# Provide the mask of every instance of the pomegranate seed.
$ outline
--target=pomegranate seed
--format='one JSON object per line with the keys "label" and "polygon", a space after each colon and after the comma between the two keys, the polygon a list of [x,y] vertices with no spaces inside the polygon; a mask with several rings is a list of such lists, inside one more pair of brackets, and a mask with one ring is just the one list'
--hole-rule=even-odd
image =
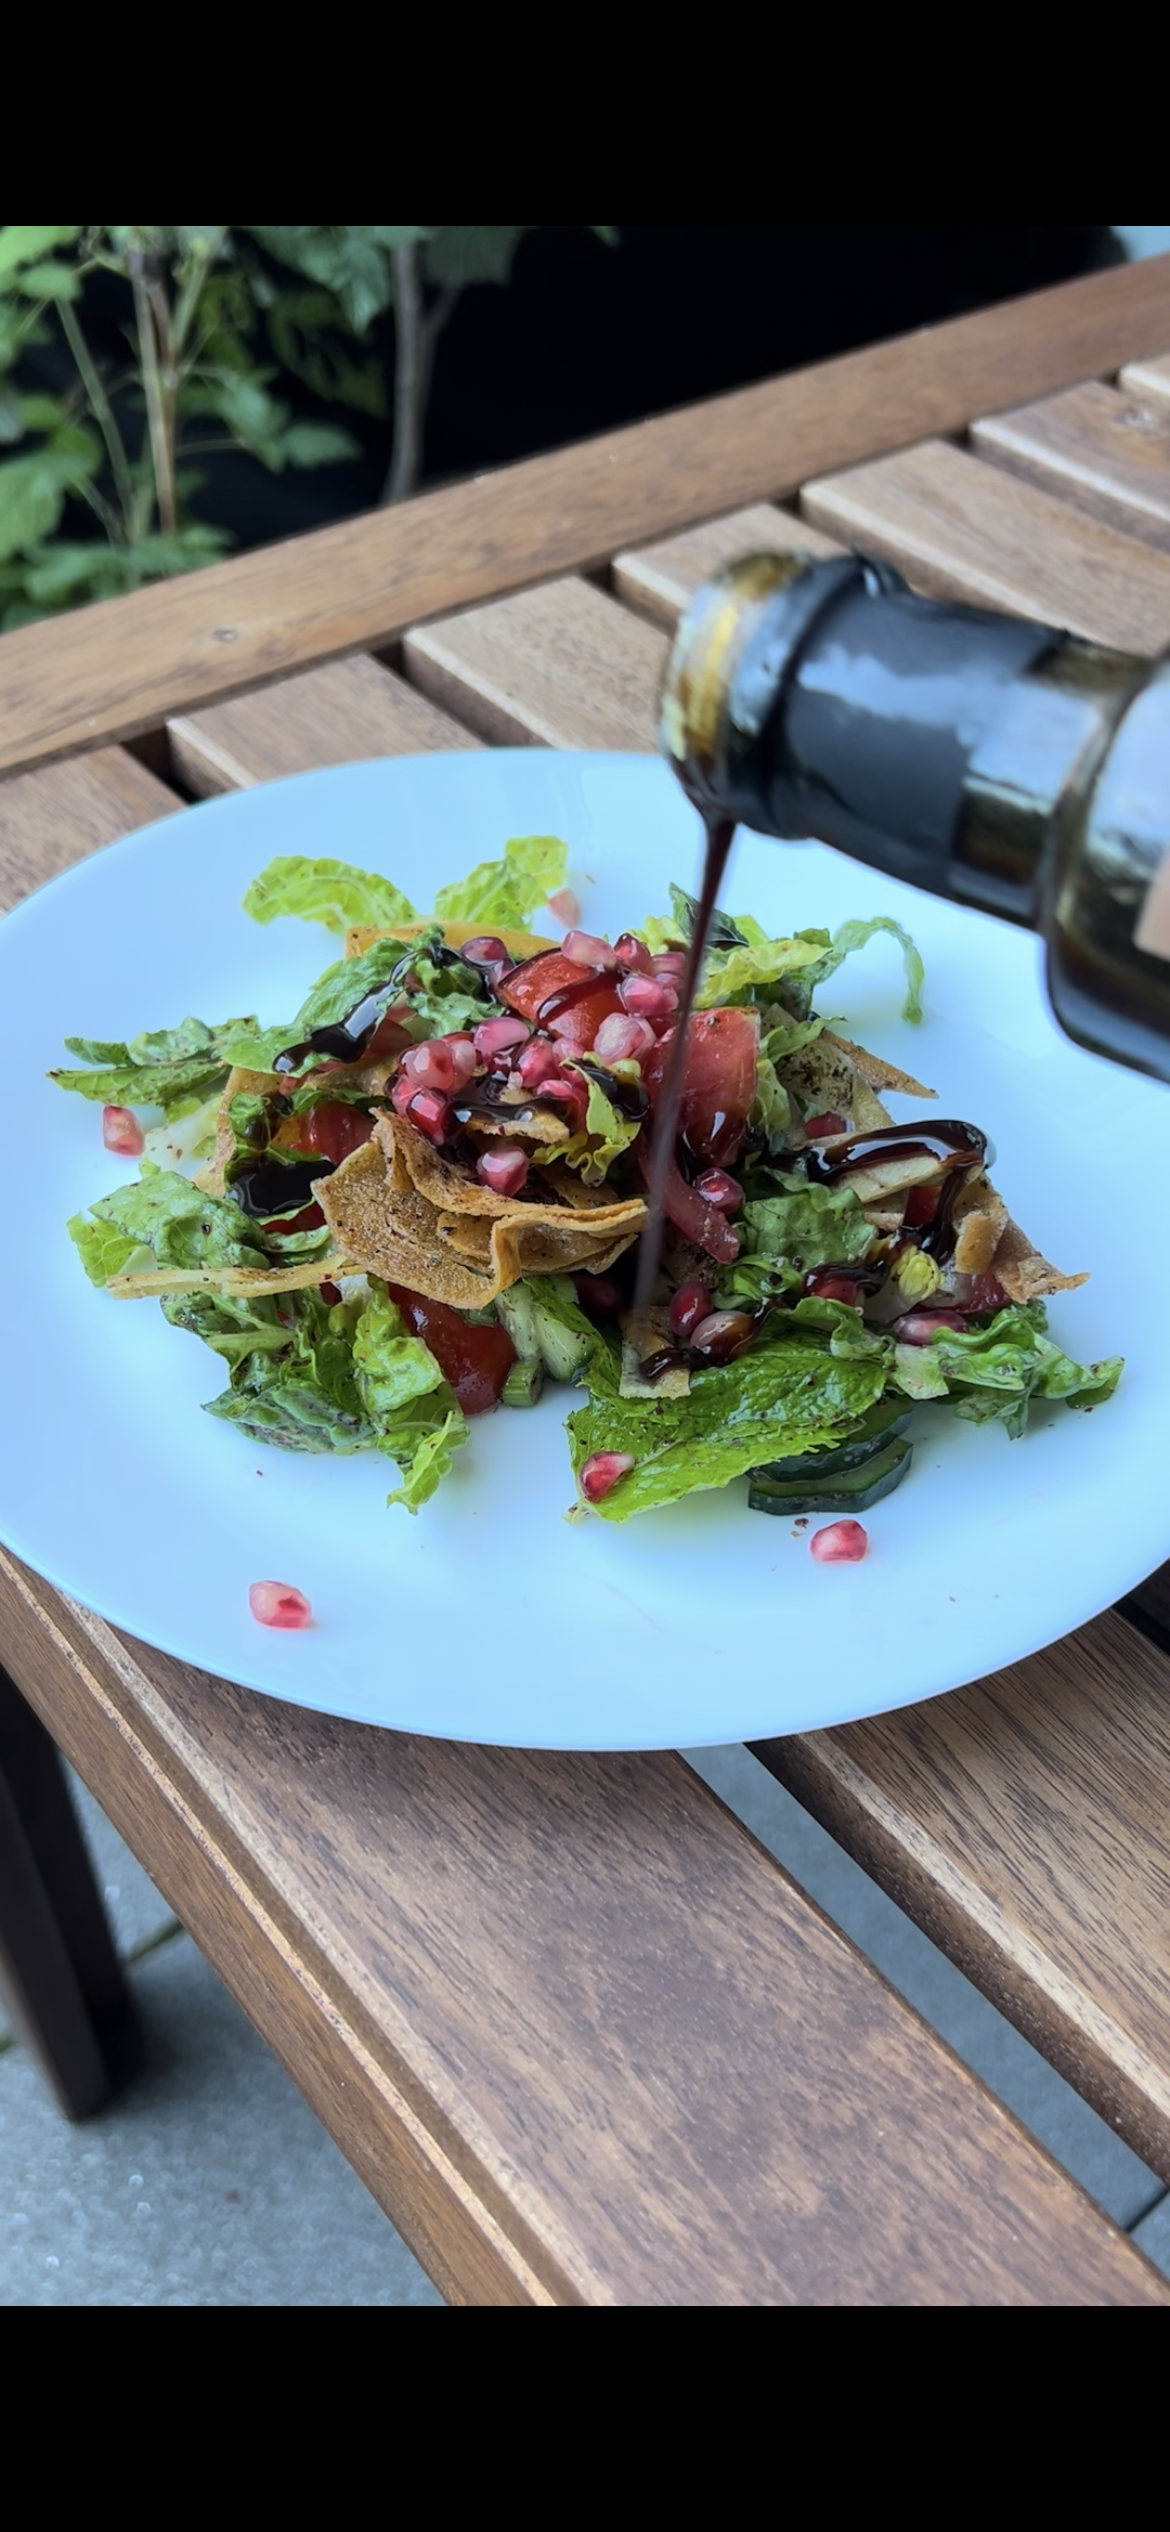
{"label": "pomegranate seed", "polygon": [[903,1219],[907,1228],[924,1227],[935,1220],[942,1190],[940,1183],[912,1186],[907,1197]]}
{"label": "pomegranate seed", "polygon": [[914,1346],[924,1346],[930,1343],[937,1332],[943,1329],[966,1334],[967,1322],[958,1311],[947,1309],[931,1311],[925,1309],[908,1313],[894,1321],[892,1331],[897,1341]]}
{"label": "pomegranate seed", "polygon": [[599,937],[577,929],[567,931],[561,945],[562,955],[583,966],[610,970],[618,965],[615,949]]}
{"label": "pomegranate seed", "polygon": [[860,1285],[855,1278],[825,1269],[815,1269],[805,1275],[802,1288],[804,1293],[845,1303],[850,1306],[858,1306],[860,1301]]}
{"label": "pomegranate seed", "polygon": [[965,1274],[955,1273],[954,1282],[954,1298],[957,1305],[966,1311],[991,1312],[1007,1306],[1010,1298],[993,1273]]}
{"label": "pomegranate seed", "polygon": [[621,1060],[637,1060],[657,1043],[654,1030],[648,1020],[612,1013],[603,1020],[597,1032],[592,1051],[601,1063],[612,1063]]}
{"label": "pomegranate seed", "polygon": [[571,1123],[575,1130],[583,1130],[588,1102],[588,1092],[582,1077],[578,1074],[571,1078],[559,1075],[546,1079],[540,1086],[540,1097],[564,1105],[572,1110]]}
{"label": "pomegranate seed", "polygon": [[620,968],[649,975],[652,971],[651,955],[645,943],[631,933],[621,935],[615,945],[615,957]]}
{"label": "pomegranate seed", "polygon": [[404,1113],[426,1138],[437,1144],[445,1140],[449,1128],[450,1112],[448,1101],[437,1089],[421,1089],[411,1097]]}
{"label": "pomegranate seed", "polygon": [[447,1040],[439,1038],[424,1041],[409,1048],[401,1058],[400,1068],[412,1081],[416,1088],[447,1092],[456,1085],[457,1068]]}
{"label": "pomegranate seed", "polygon": [[625,1296],[616,1282],[610,1277],[580,1273],[573,1277],[575,1288],[584,1307],[593,1312],[615,1314],[625,1307]]}
{"label": "pomegranate seed", "polygon": [[584,1464],[580,1473],[579,1483],[581,1492],[588,1504],[596,1504],[604,1500],[625,1475],[633,1469],[636,1461],[631,1453],[603,1452],[592,1455]]}
{"label": "pomegranate seed", "polygon": [[673,1294],[668,1313],[668,1324],[671,1332],[675,1337],[689,1338],[694,1330],[710,1315],[710,1292],[701,1281],[696,1280],[684,1284]]}
{"label": "pomegranate seed", "polygon": [[855,1520],[846,1519],[828,1525],[814,1532],[808,1542],[810,1554],[819,1562],[861,1562],[867,1554],[869,1543],[866,1529]]}
{"label": "pomegranate seed", "polygon": [[280,1630],[298,1630],[312,1625],[311,1604],[304,1594],[293,1586],[269,1580],[254,1583],[249,1587],[248,1598],[251,1615],[261,1625]]}
{"label": "pomegranate seed", "polygon": [[623,1006],[630,1014],[648,1019],[661,1020],[671,1016],[678,1009],[678,991],[673,981],[639,973],[626,975],[618,989]]}
{"label": "pomegranate seed", "polygon": [[548,907],[554,918],[568,926],[579,925],[581,911],[580,902],[574,890],[567,886],[554,892],[547,900]]}
{"label": "pomegranate seed", "polygon": [[456,1086],[463,1086],[473,1078],[478,1068],[479,1059],[474,1038],[469,1033],[461,1032],[449,1036],[442,1042],[449,1048],[454,1068]]}
{"label": "pomegranate seed", "polygon": [[528,1090],[534,1090],[558,1071],[562,1060],[560,1051],[548,1038],[533,1038],[526,1044],[516,1067],[516,1074],[523,1087]]}
{"label": "pomegranate seed", "polygon": [[102,1138],[106,1150],[126,1156],[139,1156],[145,1148],[145,1138],[143,1130],[132,1110],[119,1106],[107,1105],[103,1108],[102,1125]]}
{"label": "pomegranate seed", "polygon": [[511,966],[512,962],[504,942],[497,936],[477,936],[460,948],[458,955],[463,962],[476,967],[487,968],[497,965]]}
{"label": "pomegranate seed", "polygon": [[834,1112],[824,1112],[807,1120],[805,1124],[805,1134],[810,1141],[822,1141],[846,1134],[848,1130],[846,1118]]}
{"label": "pomegranate seed", "polygon": [[755,1337],[755,1323],[749,1313],[733,1311],[718,1311],[700,1320],[691,1332],[690,1341],[691,1352],[706,1356],[712,1362],[723,1363],[732,1361]]}
{"label": "pomegranate seed", "polygon": [[519,1146],[501,1143],[482,1153],[476,1161],[476,1174],[479,1181],[501,1197],[512,1197],[523,1187],[528,1175],[529,1164],[527,1153]]}
{"label": "pomegranate seed", "polygon": [[687,953],[681,949],[666,951],[653,956],[652,969],[655,976],[661,979],[676,983],[680,981],[685,973],[687,961]]}
{"label": "pomegranate seed", "polygon": [[341,1302],[342,1296],[339,1287],[331,1280],[323,1280],[319,1287],[321,1298],[331,1307],[335,1306]]}
{"label": "pomegranate seed", "polygon": [[744,1191],[739,1182],[722,1169],[710,1169],[701,1173],[695,1183],[696,1193],[719,1211],[728,1215],[738,1211],[744,1201]]}
{"label": "pomegranate seed", "polygon": [[482,1022],[474,1031],[474,1047],[481,1059],[489,1061],[495,1056],[508,1050],[526,1044],[530,1036],[529,1024],[517,1015],[507,1015]]}
{"label": "pomegranate seed", "polygon": [[407,1116],[415,1093],[415,1085],[409,1076],[400,1074],[391,1087],[390,1093],[392,1106],[399,1115]]}

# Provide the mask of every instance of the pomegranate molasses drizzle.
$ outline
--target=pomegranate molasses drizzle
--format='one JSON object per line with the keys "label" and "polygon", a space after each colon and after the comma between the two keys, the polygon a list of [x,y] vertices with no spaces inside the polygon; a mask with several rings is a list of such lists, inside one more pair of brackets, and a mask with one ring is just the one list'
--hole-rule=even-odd
{"label": "pomegranate molasses drizzle", "polygon": [[647,1223],[641,1237],[634,1307],[640,1311],[651,1306],[661,1254],[664,1229],[663,1199],[674,1152],[684,1076],[689,1023],[700,978],[709,930],[737,822],[701,808],[706,836],[703,879],[665,1076],[653,1123]]}

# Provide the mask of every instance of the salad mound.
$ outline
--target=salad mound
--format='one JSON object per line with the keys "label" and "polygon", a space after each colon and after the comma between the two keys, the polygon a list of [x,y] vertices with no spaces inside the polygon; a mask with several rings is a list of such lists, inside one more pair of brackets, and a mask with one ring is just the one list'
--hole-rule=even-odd
{"label": "salad mound", "polygon": [[[920,1017],[921,960],[902,928],[884,918],[772,940],[751,917],[715,916],[695,1010],[684,1023],[677,1007],[695,909],[687,896],[611,944],[573,925],[558,942],[528,928],[541,907],[566,904],[567,848],[555,838],[528,837],[440,894],[425,920],[387,879],[330,860],[277,859],[257,878],[244,905],[261,924],[287,914],[324,924],[346,943],[288,1023],[188,1021],[126,1042],[74,1040],[59,1085],[102,1104],[110,1149],[142,1148],[136,1112],[156,1115],[138,1175],[68,1225],[88,1276],[115,1298],[157,1297],[169,1322],[201,1338],[226,1367],[227,1385],[206,1407],[255,1442],[318,1452],[382,1451],[400,1474],[389,1500],[415,1513],[445,1478],[474,1418],[496,1405],[530,1407],[550,1379],[586,1392],[566,1423],[578,1505],[613,1521],[746,1476],[750,1508],[772,1513],[864,1510],[909,1473],[914,1408],[932,1404],[1022,1436],[1033,1400],[1089,1407],[1113,1392],[1120,1361],[1078,1366],[1048,1336],[1044,1300],[1086,1280],[1050,1266],[1018,1227],[989,1179],[984,1131],[959,1119],[893,1124],[882,1094],[930,1102],[935,1094],[830,1028],[814,1003],[844,958],[886,932],[904,952],[907,1017]],[[653,1296],[634,1307],[655,1123],[676,1030],[686,1027],[681,1100],[664,1193],[666,1231]]]}

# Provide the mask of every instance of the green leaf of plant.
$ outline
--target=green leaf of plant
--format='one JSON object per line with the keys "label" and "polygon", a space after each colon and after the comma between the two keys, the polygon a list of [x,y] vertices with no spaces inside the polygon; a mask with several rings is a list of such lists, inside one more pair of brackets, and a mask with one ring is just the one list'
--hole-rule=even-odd
{"label": "green leaf of plant", "polygon": [[7,226],[0,230],[0,278],[17,271],[26,265],[38,263],[57,247],[73,243],[81,234],[80,227],[59,227]]}

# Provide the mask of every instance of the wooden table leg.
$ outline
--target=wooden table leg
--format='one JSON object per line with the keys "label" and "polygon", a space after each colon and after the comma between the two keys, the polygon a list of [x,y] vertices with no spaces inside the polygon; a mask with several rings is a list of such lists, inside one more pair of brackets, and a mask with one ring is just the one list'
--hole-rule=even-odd
{"label": "wooden table leg", "polygon": [[0,1667],[0,1984],[14,2027],[35,2058],[66,2116],[80,2120],[102,2106],[125,2067],[133,2025],[132,2009],[84,1842],[72,1807],[60,1758],[50,1736]]}

